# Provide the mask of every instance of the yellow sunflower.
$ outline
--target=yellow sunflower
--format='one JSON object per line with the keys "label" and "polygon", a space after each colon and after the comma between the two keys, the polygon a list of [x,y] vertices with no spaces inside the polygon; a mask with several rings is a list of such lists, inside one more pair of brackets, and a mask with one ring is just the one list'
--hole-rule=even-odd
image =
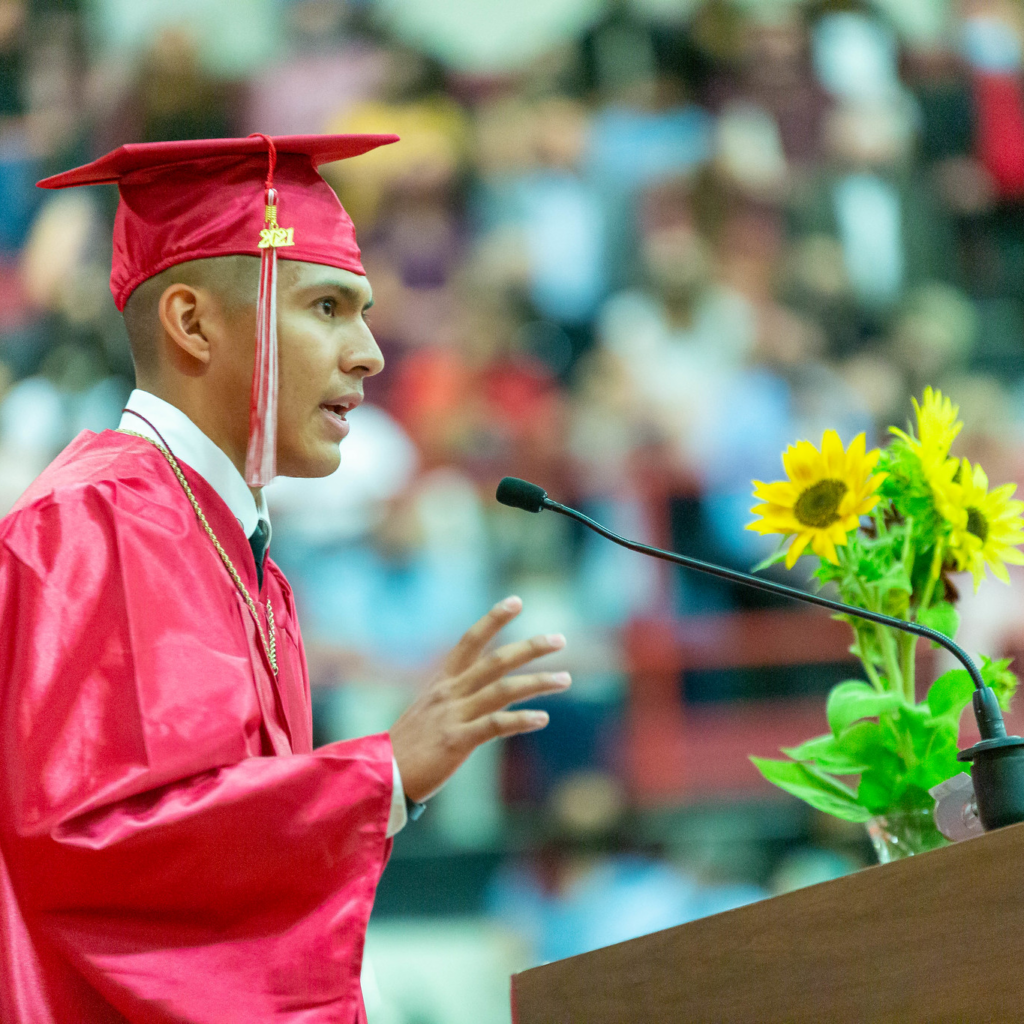
{"label": "yellow sunflower", "polygon": [[924,463],[940,465],[947,459],[951,445],[964,425],[957,418],[960,408],[947,396],[943,396],[940,390],[929,387],[924,389],[921,405],[913,398],[917,427],[916,437],[895,427],[890,428],[891,432],[905,441]]}
{"label": "yellow sunflower", "polygon": [[959,407],[947,396],[929,386],[924,389],[921,404],[912,398],[917,424],[917,437],[895,427],[890,428],[890,432],[902,439],[919,458],[924,475],[933,490],[940,513],[948,519],[952,516],[948,498],[948,486],[959,465],[959,460],[949,457],[950,447],[964,425],[958,418]]}
{"label": "yellow sunflower", "polygon": [[989,492],[987,476],[980,465],[972,466],[966,458],[960,461],[958,472],[945,491],[951,515],[952,529],[948,548],[960,570],[971,570],[976,591],[985,575],[986,562],[997,578],[1006,584],[1010,582],[1005,563],[1024,565],[1024,554],[1017,549],[1024,541],[1024,502],[1012,499],[1016,484],[1005,484]]}
{"label": "yellow sunflower", "polygon": [[837,563],[836,546],[846,545],[849,532],[857,528],[860,517],[873,509],[879,499],[875,492],[887,474],[872,474],[880,453],[877,449],[865,453],[865,434],[859,434],[845,452],[841,440],[834,430],[824,432],[820,451],[809,441],[800,441],[788,448],[782,457],[788,480],[765,483],[754,480],[754,496],[763,502],[750,510],[760,518],[745,528],[762,534],[777,533],[794,536],[785,559],[786,567],[791,569],[809,543],[815,553],[833,563]]}
{"label": "yellow sunflower", "polygon": [[932,491],[935,506],[939,513],[949,524],[954,525],[964,519],[961,502],[962,489],[959,483],[961,472],[961,460],[957,458],[946,458],[939,462],[921,460],[922,469]]}

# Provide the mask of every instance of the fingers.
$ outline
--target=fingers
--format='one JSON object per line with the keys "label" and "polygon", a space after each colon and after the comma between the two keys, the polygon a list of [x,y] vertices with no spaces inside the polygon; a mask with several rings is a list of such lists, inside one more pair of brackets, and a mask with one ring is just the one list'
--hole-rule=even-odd
{"label": "fingers", "polygon": [[507,676],[489,684],[466,699],[464,706],[467,720],[472,720],[505,708],[509,705],[543,695],[562,692],[571,686],[571,678],[568,672],[544,672],[520,676]]}
{"label": "fingers", "polygon": [[546,712],[533,710],[511,711],[504,710],[494,712],[469,723],[464,727],[465,733],[463,738],[474,748],[493,739],[536,731],[548,725],[549,717]]}
{"label": "fingers", "polygon": [[560,634],[533,636],[529,639],[505,645],[477,659],[455,680],[454,693],[461,695],[469,695],[500,678],[520,668],[532,660],[563,649],[566,643],[565,637]]}
{"label": "fingers", "polygon": [[441,672],[446,676],[457,676],[471,666],[480,656],[486,646],[503,627],[518,615],[522,608],[522,600],[516,596],[511,596],[498,603],[466,632],[446,658]]}

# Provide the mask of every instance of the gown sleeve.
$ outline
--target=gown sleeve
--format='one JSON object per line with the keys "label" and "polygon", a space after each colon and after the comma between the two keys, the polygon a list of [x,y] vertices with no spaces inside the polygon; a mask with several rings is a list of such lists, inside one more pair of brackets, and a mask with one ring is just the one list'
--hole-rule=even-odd
{"label": "gown sleeve", "polygon": [[[391,803],[392,753],[387,734],[328,745],[308,754],[245,756],[251,701],[251,666],[214,642],[223,630],[239,632],[235,608],[222,623],[195,592],[198,580],[175,580],[176,564],[162,562],[144,523],[125,523],[101,494],[87,493],[76,503],[53,502],[0,534],[0,847],[30,931],[78,972],[126,1020],[148,1024],[354,1021],[363,1019],[359,980],[364,936],[376,886],[391,849],[386,830]],[[137,563],[161,581],[162,606],[140,608]],[[198,637],[179,634],[190,610],[203,618]],[[191,607],[178,610],[183,586]]]}

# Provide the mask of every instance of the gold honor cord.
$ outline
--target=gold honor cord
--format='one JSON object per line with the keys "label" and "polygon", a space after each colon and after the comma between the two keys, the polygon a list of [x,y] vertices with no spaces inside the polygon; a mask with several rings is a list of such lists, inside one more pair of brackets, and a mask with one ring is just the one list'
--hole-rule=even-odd
{"label": "gold honor cord", "polygon": [[271,602],[268,597],[266,605],[268,624],[269,640],[264,632],[254,601],[241,579],[230,558],[223,548],[207,520],[180,466],[172,452],[163,445],[151,438],[137,432],[121,428],[119,432],[143,439],[152,445],[163,455],[170,465],[190,502],[197,518],[214,545],[237,588],[244,598],[257,629],[265,652],[276,677],[278,673],[278,667],[276,655],[276,632]]}

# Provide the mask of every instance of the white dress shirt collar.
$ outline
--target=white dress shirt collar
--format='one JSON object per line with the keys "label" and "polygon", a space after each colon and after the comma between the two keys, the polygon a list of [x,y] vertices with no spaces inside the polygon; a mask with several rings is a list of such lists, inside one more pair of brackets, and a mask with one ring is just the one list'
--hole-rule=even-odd
{"label": "white dress shirt collar", "polygon": [[227,455],[178,408],[146,391],[135,389],[131,393],[118,428],[130,430],[152,440],[165,443],[174,455],[205,479],[223,500],[240,524],[247,538],[253,534],[260,520],[265,520],[269,529],[270,521],[265,498],[261,492],[258,504],[243,477]]}

